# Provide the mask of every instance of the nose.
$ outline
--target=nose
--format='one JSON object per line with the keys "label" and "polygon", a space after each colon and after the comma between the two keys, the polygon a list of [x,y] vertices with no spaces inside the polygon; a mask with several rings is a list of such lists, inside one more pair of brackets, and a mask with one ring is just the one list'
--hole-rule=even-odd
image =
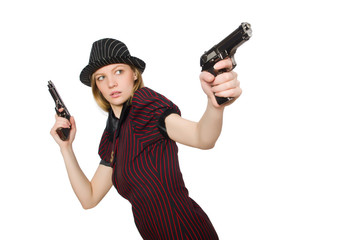
{"label": "nose", "polygon": [[108,78],[108,86],[109,88],[113,88],[113,87],[117,86],[117,82],[115,77],[111,76]]}

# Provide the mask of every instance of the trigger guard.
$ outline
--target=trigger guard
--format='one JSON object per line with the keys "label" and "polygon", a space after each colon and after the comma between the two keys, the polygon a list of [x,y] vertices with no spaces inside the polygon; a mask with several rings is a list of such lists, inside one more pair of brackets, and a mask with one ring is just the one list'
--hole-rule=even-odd
{"label": "trigger guard", "polygon": [[234,69],[235,68],[237,64],[235,60],[234,55],[231,57],[232,65],[232,69],[231,67],[230,71]]}
{"label": "trigger guard", "polygon": [[59,116],[61,115],[61,111],[60,113],[57,107],[55,107],[56,114]]}

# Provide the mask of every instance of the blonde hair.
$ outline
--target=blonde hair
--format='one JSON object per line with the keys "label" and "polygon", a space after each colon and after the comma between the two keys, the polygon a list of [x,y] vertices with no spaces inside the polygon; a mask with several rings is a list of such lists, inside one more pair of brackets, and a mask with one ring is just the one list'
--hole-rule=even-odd
{"label": "blonde hair", "polygon": [[[109,102],[104,98],[102,94],[98,88],[93,74],[91,78],[91,83],[92,93],[95,100],[99,107],[103,110],[107,112],[111,109],[111,106]],[[132,101],[132,99],[135,92],[139,89],[143,87],[144,87],[143,78],[142,80],[142,75],[139,69],[132,65],[129,65],[134,73],[136,73],[136,75],[137,79],[134,82],[134,84],[132,94],[130,98],[130,104]]]}

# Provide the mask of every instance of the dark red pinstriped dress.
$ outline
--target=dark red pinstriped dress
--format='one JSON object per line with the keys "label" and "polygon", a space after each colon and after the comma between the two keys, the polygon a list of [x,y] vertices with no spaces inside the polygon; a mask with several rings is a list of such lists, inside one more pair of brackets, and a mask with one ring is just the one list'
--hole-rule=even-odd
{"label": "dark red pinstriped dress", "polygon": [[149,240],[165,239],[169,240],[178,239],[219,239],[210,220],[201,208],[189,196],[180,171],[177,154],[178,150],[176,143],[169,138],[164,128],[164,118],[171,113],[181,114],[177,106],[163,96],[146,87],[138,90],[134,95],[132,105],[123,108],[120,120],[116,119],[111,111],[99,147],[99,153],[102,164],[113,168],[113,183],[118,193],[131,202],[135,223],[142,237]]}

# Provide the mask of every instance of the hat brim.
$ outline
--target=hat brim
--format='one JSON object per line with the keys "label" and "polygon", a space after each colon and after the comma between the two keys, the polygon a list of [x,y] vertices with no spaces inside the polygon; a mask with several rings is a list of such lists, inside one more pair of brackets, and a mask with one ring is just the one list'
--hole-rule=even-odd
{"label": "hat brim", "polygon": [[80,77],[81,82],[88,86],[91,86],[91,77],[94,72],[103,67],[107,65],[119,63],[122,63],[135,66],[139,69],[142,74],[144,70],[146,66],[146,65],[144,61],[138,58],[131,56],[123,58],[121,57],[103,58],[98,60],[94,62],[89,63],[81,72]]}

